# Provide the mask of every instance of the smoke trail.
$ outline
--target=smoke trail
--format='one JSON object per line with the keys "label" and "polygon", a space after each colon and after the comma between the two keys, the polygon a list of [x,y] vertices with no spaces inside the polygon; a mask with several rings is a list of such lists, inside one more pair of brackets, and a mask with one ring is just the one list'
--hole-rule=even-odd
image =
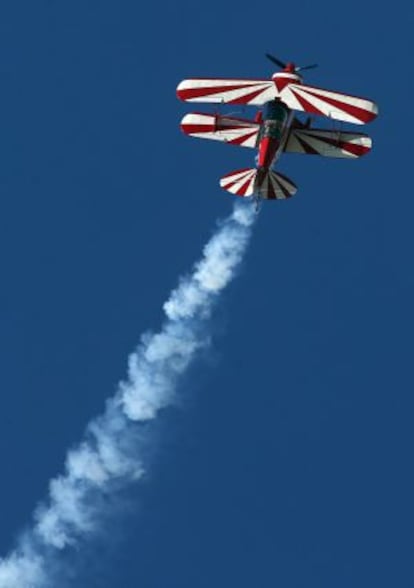
{"label": "smoke trail", "polygon": [[172,403],[179,378],[187,369],[199,351],[207,346],[209,342],[205,327],[217,297],[234,276],[247,246],[255,216],[252,207],[241,204],[235,205],[232,215],[219,224],[217,230],[205,247],[202,258],[195,266],[191,275],[183,278],[164,305],[166,320],[159,333],[144,335],[138,348],[128,357],[128,379],[120,384],[114,396],[107,401],[104,413],[88,424],[83,441],[67,454],[63,474],[51,480],[47,502],[36,509],[32,527],[20,540],[14,551],[0,561],[0,588],[39,588],[50,587],[52,583],[51,570],[65,548],[76,545],[98,532],[105,498],[141,478],[146,473],[142,450],[146,440],[145,427],[138,426],[155,419],[160,410]]}

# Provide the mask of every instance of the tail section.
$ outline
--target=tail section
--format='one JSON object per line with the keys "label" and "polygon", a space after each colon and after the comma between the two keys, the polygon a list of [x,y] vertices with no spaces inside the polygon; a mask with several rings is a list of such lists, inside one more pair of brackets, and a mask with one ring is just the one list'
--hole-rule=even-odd
{"label": "tail section", "polygon": [[271,170],[262,171],[255,168],[246,168],[231,172],[220,179],[220,186],[231,193],[242,197],[246,197],[255,195],[260,198],[272,200],[289,198],[295,194],[297,190],[296,185],[286,177]]}
{"label": "tail section", "polygon": [[245,168],[231,172],[220,179],[220,186],[233,194],[243,197],[253,196],[255,189],[255,181],[257,173],[257,168]]}

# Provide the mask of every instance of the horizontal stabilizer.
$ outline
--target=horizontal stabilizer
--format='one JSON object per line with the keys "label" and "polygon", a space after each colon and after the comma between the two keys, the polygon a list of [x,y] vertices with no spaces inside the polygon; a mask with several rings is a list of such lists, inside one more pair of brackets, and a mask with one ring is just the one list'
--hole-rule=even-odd
{"label": "horizontal stabilizer", "polygon": [[231,172],[220,179],[220,186],[231,193],[242,197],[246,197],[255,195],[260,198],[272,200],[289,198],[296,193],[297,188],[293,182],[283,175],[270,170],[263,171],[255,168],[246,168]]}
{"label": "horizontal stabilizer", "polygon": [[297,189],[296,185],[287,177],[279,173],[269,170],[262,178],[258,177],[256,183],[256,193],[260,198],[274,200],[274,199],[283,200],[291,197],[296,193]]}
{"label": "horizontal stabilizer", "polygon": [[349,132],[331,131],[320,129],[292,128],[283,151],[293,153],[314,154],[328,157],[345,158],[357,158],[369,152],[372,146],[372,140],[368,135]]}
{"label": "horizontal stabilizer", "polygon": [[220,186],[233,194],[243,197],[252,196],[254,193],[257,170],[256,168],[246,168],[231,172],[220,179]]}
{"label": "horizontal stabilizer", "polygon": [[234,145],[239,145],[245,147],[255,148],[257,143],[258,135],[261,125],[253,121],[235,117],[197,113],[191,113],[184,116],[181,122],[181,128],[184,133],[191,136],[225,142]]}

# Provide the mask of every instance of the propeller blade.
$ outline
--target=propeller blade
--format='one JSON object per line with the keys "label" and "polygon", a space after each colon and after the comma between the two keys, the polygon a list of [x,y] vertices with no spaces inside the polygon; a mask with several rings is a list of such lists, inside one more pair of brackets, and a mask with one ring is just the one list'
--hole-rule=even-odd
{"label": "propeller blade", "polygon": [[284,69],[286,66],[286,64],[280,60],[270,54],[266,53],[266,57],[275,64]]}
{"label": "propeller blade", "polygon": [[306,70],[314,68],[318,66],[318,64],[313,64],[311,65],[295,67],[296,71],[299,71]]}

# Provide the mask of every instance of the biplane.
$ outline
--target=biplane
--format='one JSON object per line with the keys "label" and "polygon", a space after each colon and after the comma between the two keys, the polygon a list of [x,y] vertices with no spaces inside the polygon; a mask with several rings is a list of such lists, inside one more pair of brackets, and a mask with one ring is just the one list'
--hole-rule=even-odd
{"label": "biplane", "polygon": [[[177,86],[177,97],[183,101],[238,105],[252,105],[260,108],[253,121],[220,113],[209,114],[196,112],[185,115],[181,122],[181,129],[186,135],[214,140],[249,148],[257,149],[256,167],[240,169],[229,173],[220,179],[221,187],[235,195],[270,200],[290,198],[298,189],[291,180],[273,169],[282,153],[299,153],[341,158],[358,158],[371,150],[372,139],[365,134],[349,131],[312,127],[313,116],[324,116],[331,120],[355,124],[364,124],[373,120],[378,114],[377,105],[371,100],[304,84],[300,71],[316,68],[316,64],[300,67],[291,62],[285,63],[272,55],[265,55],[282,70],[272,74],[271,79],[233,79],[197,78],[184,80]],[[294,112],[307,113],[308,119],[303,121]]]}

